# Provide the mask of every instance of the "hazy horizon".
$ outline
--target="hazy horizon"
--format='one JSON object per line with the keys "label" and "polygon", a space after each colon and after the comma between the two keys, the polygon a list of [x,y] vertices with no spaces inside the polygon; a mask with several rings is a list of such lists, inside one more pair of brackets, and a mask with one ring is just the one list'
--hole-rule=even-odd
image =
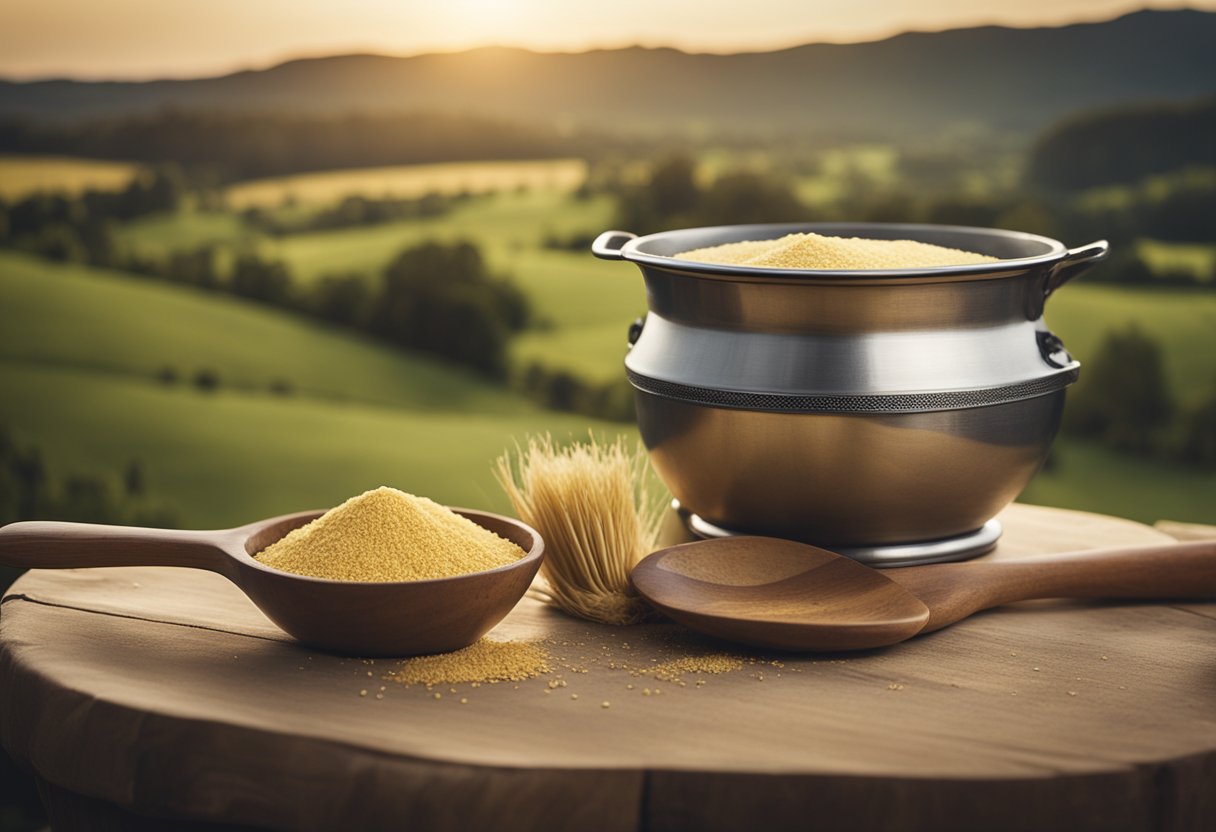
{"label": "hazy horizon", "polygon": [[83,80],[140,80],[205,77],[273,66],[286,61],[332,55],[373,53],[398,56],[461,51],[490,46],[515,47],[544,52],[578,52],[635,46],[676,48],[686,52],[721,53],[768,51],[816,42],[849,43],[880,40],[911,31],[937,31],[993,25],[1027,28],[1109,20],[1141,9],[1216,9],[1216,0],[1198,0],[1186,4],[1113,0],[1031,0],[1018,4],[978,8],[964,0],[926,0],[911,14],[896,0],[866,0],[845,6],[825,4],[812,15],[797,0],[754,0],[748,21],[736,21],[737,4],[697,5],[698,18],[685,19],[677,7],[649,7],[644,0],[621,0],[610,9],[569,8],[556,0],[453,0],[439,8],[382,0],[351,0],[338,14],[323,0],[301,0],[244,5],[240,0],[217,0],[184,13],[184,4],[161,5],[150,0],[119,0],[102,6],[73,0],[9,0],[0,31],[0,77],[16,80],[71,78]]}

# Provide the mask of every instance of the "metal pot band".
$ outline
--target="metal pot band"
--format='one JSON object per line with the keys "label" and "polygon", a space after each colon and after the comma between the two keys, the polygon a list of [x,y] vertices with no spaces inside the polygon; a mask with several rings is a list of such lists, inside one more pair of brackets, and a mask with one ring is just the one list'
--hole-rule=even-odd
{"label": "metal pot band", "polygon": [[1045,395],[1058,391],[1075,382],[1079,375],[1079,368],[1074,366],[1047,377],[999,387],[939,392],[863,395],[799,395],[747,392],[697,387],[651,378],[626,369],[628,380],[638,390],[666,398],[713,407],[761,411],[785,412],[860,413],[911,413],[963,409],[1002,404]]}

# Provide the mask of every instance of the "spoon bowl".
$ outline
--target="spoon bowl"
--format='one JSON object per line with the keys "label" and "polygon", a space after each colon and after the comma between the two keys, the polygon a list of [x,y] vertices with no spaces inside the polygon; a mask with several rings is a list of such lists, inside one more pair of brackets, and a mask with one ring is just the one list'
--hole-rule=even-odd
{"label": "spoon bowl", "polygon": [[640,594],[663,613],[693,629],[718,637],[765,648],[814,651],[860,650],[887,645],[910,638],[925,627],[931,612],[916,596],[880,572],[841,555],[793,541],[772,538],[741,536],[683,544],[658,551],[641,561],[632,572],[632,582]]}
{"label": "spoon bowl", "polygon": [[296,513],[219,531],[183,531],[40,521],[19,522],[0,528],[0,563],[21,568],[62,568],[124,566],[174,566],[204,569],[223,575],[243,591],[268,618],[301,643],[327,651],[360,656],[405,656],[452,651],[473,643],[499,622],[522,598],[540,566],[544,547],[540,534],[523,523],[505,516],[455,507],[453,511],[519,546],[526,554],[516,562],[495,569],[430,580],[399,582],[361,582],[328,580],[281,571],[261,563],[255,555],[290,532],[320,517],[321,511]]}

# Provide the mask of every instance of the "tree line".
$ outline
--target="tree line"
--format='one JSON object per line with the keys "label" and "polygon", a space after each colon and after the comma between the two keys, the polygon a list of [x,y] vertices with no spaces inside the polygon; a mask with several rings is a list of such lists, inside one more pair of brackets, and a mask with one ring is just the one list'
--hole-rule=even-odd
{"label": "tree line", "polygon": [[1070,393],[1063,427],[1065,432],[1078,437],[1093,440],[1118,451],[1216,470],[1216,376],[1209,380],[1207,387],[1190,401],[1179,403],[1171,392],[1166,376],[1160,344],[1135,325],[1107,331],[1092,358],[1086,362],[1081,379]]}
{"label": "tree line", "polygon": [[1071,190],[1138,182],[1150,176],[1190,167],[1216,167],[1216,96],[1189,103],[1153,103],[1086,113],[1060,123],[1042,135],[1031,149],[1025,178],[1032,185]]}
{"label": "tree line", "polygon": [[295,278],[288,263],[248,250],[235,253],[226,272],[221,266],[221,251],[216,245],[176,251],[163,260],[137,260],[124,263],[124,270],[213,291],[219,291],[366,335],[396,348],[425,353],[472,370],[493,380],[507,379],[509,339],[528,326],[533,316],[528,298],[510,278],[492,273],[476,245],[467,241],[446,242],[426,241],[403,249],[373,279],[359,272],[327,274],[306,286]]}
{"label": "tree line", "polygon": [[[360,195],[345,196],[335,204],[314,211],[293,212],[252,207],[241,212],[241,217],[246,225],[258,231],[275,237],[308,232],[372,226],[400,220],[436,218],[447,213],[455,206],[472,198],[468,193],[452,194],[428,193],[419,197],[409,198],[391,197],[373,198]],[[289,209],[293,206],[288,202],[284,207]]]}
{"label": "tree line", "polygon": [[167,110],[144,116],[63,122],[46,122],[12,119],[0,120],[0,153],[55,154],[159,164],[173,163],[195,171],[208,171],[226,180],[248,179],[310,171],[466,160],[538,159],[581,154],[586,149],[623,143],[602,135],[570,137],[549,126],[467,114],[445,113],[314,115],[275,113],[253,114]]}
{"label": "tree line", "polygon": [[[80,522],[177,528],[177,513],[173,508],[149,497],[147,475],[140,460],[130,460],[122,470],[102,475],[70,473],[60,477],[53,476],[37,446],[20,442],[7,426],[0,424],[0,525],[23,520],[63,520]],[[19,575],[19,570],[0,566],[0,593]]]}

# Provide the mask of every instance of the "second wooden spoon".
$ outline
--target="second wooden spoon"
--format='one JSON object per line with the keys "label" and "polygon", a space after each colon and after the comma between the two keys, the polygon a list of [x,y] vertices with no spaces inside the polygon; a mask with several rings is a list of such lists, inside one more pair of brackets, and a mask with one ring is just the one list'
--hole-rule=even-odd
{"label": "second wooden spoon", "polygon": [[986,561],[909,567],[879,571],[827,550],[776,538],[742,536],[701,541],[667,548],[649,555],[634,568],[631,578],[638,592],[663,613],[693,629],[725,639],[759,647],[812,651],[839,651],[882,647],[944,627],[983,609],[1023,600],[1047,598],[1202,598],[1216,596],[1216,541],[1144,546],[1050,555],[1017,561]]}

